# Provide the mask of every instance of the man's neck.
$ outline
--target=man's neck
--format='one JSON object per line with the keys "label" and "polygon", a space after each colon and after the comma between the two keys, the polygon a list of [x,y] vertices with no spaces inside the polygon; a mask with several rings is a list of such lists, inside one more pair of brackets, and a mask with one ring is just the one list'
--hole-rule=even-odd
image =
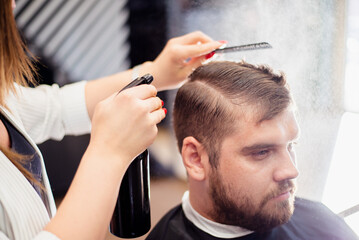
{"label": "man's neck", "polygon": [[189,192],[187,191],[184,195],[182,199],[182,207],[186,218],[190,221],[197,227],[203,231],[213,236],[221,238],[231,238],[244,236],[252,233],[252,231],[236,226],[221,224],[209,219],[204,215],[200,214],[193,206],[192,208],[192,203],[190,200]]}
{"label": "man's neck", "polygon": [[[209,199],[208,193],[207,195],[206,192],[203,192],[203,189],[205,189],[202,185],[193,187],[193,183],[192,185],[189,185],[188,198],[191,208],[192,208],[199,214],[205,218],[214,222],[216,220],[212,218],[210,214],[212,208],[214,207],[212,206],[213,202]],[[182,196],[185,197],[185,196],[186,195]]]}

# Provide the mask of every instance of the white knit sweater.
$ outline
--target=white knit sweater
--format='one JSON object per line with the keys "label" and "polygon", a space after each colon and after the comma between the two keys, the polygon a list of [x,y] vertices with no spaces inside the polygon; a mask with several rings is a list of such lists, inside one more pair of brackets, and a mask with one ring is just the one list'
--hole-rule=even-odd
{"label": "white knit sweater", "polygon": [[[41,153],[35,143],[40,143],[50,139],[60,140],[67,134],[78,135],[90,132],[91,124],[87,111],[85,101],[84,90],[85,82],[83,81],[60,88],[56,85],[49,86],[45,85],[34,88],[28,88],[18,87],[17,96],[11,94],[7,99],[6,104],[10,112],[0,106],[1,113],[19,130],[38,152],[41,158],[43,175],[43,181],[47,192],[47,196],[50,204],[51,218],[56,214],[56,208]],[[49,240],[59,240],[56,236],[48,232],[42,230],[50,219],[49,215],[41,199],[30,183],[2,152],[0,152],[0,240],[22,240],[33,239],[40,240],[44,239]]]}

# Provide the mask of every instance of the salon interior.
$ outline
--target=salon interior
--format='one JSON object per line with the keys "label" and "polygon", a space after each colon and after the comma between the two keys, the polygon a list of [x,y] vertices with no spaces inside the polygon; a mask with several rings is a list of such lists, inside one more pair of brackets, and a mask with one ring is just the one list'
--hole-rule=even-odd
{"label": "salon interior", "polygon": [[[227,47],[267,41],[273,48],[220,54],[215,59],[239,61],[243,59],[253,64],[268,64],[273,68],[285,72],[298,108],[298,120],[301,127],[301,137],[296,147],[299,171],[297,195],[324,203],[334,212],[344,217],[346,222],[359,234],[359,158],[357,154],[359,127],[359,0],[314,0],[291,1],[235,0],[85,0],[16,0],[15,16],[18,26],[31,51],[41,60],[37,65],[40,70],[39,83],[62,85],[76,81],[93,79],[127,69],[148,60],[154,60],[169,38],[200,30],[216,40],[227,40]],[[169,112],[165,120],[160,123],[158,137],[149,149],[150,163],[150,190],[152,227],[170,209],[179,203],[186,188],[186,175],[176,144],[171,121],[171,111],[176,89],[159,93]],[[40,145],[45,161],[54,195],[58,204],[66,192],[89,140],[89,135],[65,137],[62,141],[48,141]],[[109,233],[108,239],[119,239]],[[63,172],[62,177],[55,174],[59,171]],[[144,239],[145,235],[135,239]]]}

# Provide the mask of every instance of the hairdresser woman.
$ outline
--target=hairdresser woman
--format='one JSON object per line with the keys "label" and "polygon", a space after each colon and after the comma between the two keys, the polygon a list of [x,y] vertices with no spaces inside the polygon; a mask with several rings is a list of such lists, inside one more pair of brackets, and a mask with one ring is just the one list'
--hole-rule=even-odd
{"label": "hairdresser woman", "polygon": [[[31,88],[24,87],[25,83],[24,77],[33,83],[32,71],[33,67],[23,51],[24,47],[21,42],[16,29],[13,11],[15,4],[13,0],[0,0],[0,138],[0,240],[9,239],[25,240],[30,239],[87,239],[104,239],[114,208],[121,180],[132,159],[147,148],[155,139],[157,132],[156,125],[166,116],[161,101],[156,95],[157,91],[174,87],[182,82],[193,69],[202,63],[206,54],[222,45],[199,32],[192,33],[170,40],[154,62],[146,62],[136,71],[130,70],[89,82],[80,82],[60,88],[56,85]],[[89,146],[83,156],[71,186],[56,213],[55,205],[41,154],[35,144],[50,139],[60,139],[66,134],[81,134],[89,132],[92,124],[92,128]],[[154,77],[153,85],[144,85],[132,88],[116,94],[121,89],[130,82],[133,75],[151,73]]]}

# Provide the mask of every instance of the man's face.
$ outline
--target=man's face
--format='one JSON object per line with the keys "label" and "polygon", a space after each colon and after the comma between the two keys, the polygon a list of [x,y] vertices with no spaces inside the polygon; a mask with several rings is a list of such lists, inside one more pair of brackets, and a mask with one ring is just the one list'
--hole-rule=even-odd
{"label": "man's face", "polygon": [[233,134],[225,138],[222,144],[217,168],[212,168],[209,177],[209,193],[213,203],[213,211],[209,214],[214,220],[221,223],[240,226],[255,231],[263,231],[288,221],[294,210],[294,203],[295,179],[298,175],[295,160],[295,155],[293,147],[298,136],[299,129],[293,111],[289,109],[272,119],[258,123],[252,119],[243,120],[242,118],[234,123],[236,130]]}

